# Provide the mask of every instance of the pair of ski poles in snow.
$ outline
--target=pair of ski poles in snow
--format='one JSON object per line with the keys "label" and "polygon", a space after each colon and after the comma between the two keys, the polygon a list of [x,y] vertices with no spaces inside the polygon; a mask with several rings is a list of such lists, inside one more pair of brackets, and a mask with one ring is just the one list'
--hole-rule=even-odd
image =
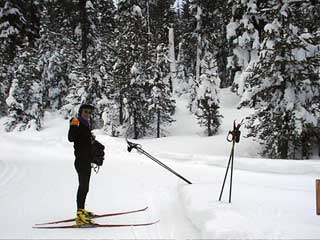
{"label": "pair of ski poles in snow", "polygon": [[[229,199],[229,203],[231,203],[232,188],[233,172],[234,153],[234,151],[235,143],[239,143],[240,139],[240,135],[241,133],[240,128],[243,123],[244,120],[243,120],[238,124],[234,121],[233,126],[233,130],[228,132],[227,140],[228,142],[232,142],[232,147],[228,163],[224,178],[223,184],[221,190],[219,198],[219,201],[221,201],[224,188],[226,180],[230,166],[231,164],[230,176],[230,180]],[[231,140],[230,138],[231,135]]]}
{"label": "pair of ski poles in snow", "polygon": [[[243,123],[243,119],[240,124],[236,124],[234,120],[233,130],[228,132],[229,133],[227,137],[227,141],[232,142],[232,148],[228,163],[228,164],[225,175],[219,199],[220,202],[222,197],[222,196],[227,176],[230,167],[231,165],[230,184],[229,199],[229,203],[231,203],[232,182],[233,174],[234,149],[235,143],[238,143],[240,139],[240,135],[241,133],[239,129]],[[143,154],[158,164],[178,177],[184,181],[189,184],[193,184],[190,181],[172,169],[150,154],[144,150],[143,150],[141,145],[131,142],[128,139],[126,140],[128,145],[127,150],[130,152],[134,149]],[[232,138],[230,139],[229,137],[231,134]]]}

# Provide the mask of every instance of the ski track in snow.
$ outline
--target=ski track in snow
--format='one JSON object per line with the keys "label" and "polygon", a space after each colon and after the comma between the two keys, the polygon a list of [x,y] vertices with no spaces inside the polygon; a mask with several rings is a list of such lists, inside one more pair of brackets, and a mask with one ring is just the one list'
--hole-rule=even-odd
{"label": "ski track in snow", "polygon": [[25,170],[15,161],[10,159],[9,161],[4,156],[3,161],[1,158],[0,161],[0,203],[2,202],[1,201],[8,198],[13,197],[22,190],[25,184],[23,180],[25,177]]}
{"label": "ski track in snow", "polygon": [[0,175],[0,198],[7,196],[10,191],[10,185],[17,175],[18,169],[17,171],[17,167],[15,164],[7,162],[7,161],[0,160],[0,170],[1,168]]}
{"label": "ski track in snow", "polygon": [[[148,161],[140,160],[141,156],[135,154],[131,155],[126,152],[126,146],[123,141],[122,148],[115,147],[108,150],[106,163],[99,174],[92,174],[91,187],[87,200],[88,208],[98,213],[128,210],[148,206],[150,207],[146,212],[100,219],[96,222],[105,223],[115,223],[146,222],[160,219],[160,223],[146,227],[133,227],[116,229],[38,230],[31,228],[34,223],[67,218],[75,215],[75,197],[77,185],[77,178],[73,166],[73,155],[57,157],[53,152],[47,152],[47,159],[38,159],[34,154],[34,150],[25,148],[27,159],[22,159],[16,154],[10,153],[10,162],[0,161],[1,167],[1,207],[6,210],[4,214],[6,221],[1,221],[2,230],[0,234],[1,239],[14,238],[29,239],[46,237],[58,239],[89,238],[98,239],[102,238],[133,239],[184,239],[191,236],[195,237],[199,236],[185,217],[177,196],[177,187],[179,183],[171,175],[168,180],[155,177],[159,169]],[[23,166],[25,174],[19,171],[17,166]],[[63,146],[58,152],[67,153]],[[18,231],[13,230],[15,225],[19,225]],[[37,139],[37,145],[41,144],[42,139]],[[44,155],[44,150],[40,150],[39,155]],[[41,148],[48,150],[47,146],[41,146]],[[150,170],[140,170],[141,167]],[[14,212],[14,218],[9,214]],[[164,176],[168,174],[163,171]],[[49,234],[53,231],[54,235]],[[19,211],[15,212],[18,207]]]}

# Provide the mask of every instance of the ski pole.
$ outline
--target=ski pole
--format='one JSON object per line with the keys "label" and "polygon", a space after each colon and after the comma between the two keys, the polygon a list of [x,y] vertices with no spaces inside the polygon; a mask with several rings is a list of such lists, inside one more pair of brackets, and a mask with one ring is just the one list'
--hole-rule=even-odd
{"label": "ski pole", "polygon": [[[232,147],[231,152],[228,163],[224,178],[223,184],[221,190],[219,198],[219,201],[221,201],[222,196],[224,189],[226,180],[230,166],[231,163],[230,177],[230,181],[229,198],[229,203],[231,203],[232,187],[233,175],[233,171],[234,153],[235,143],[239,143],[240,139],[240,135],[241,133],[240,128],[243,123],[244,120],[242,120],[237,126],[235,121],[234,120],[233,126],[233,130],[228,132],[227,139],[228,142],[232,142]],[[230,134],[232,138],[231,139],[229,138]]]}
{"label": "ski pole", "polygon": [[[230,165],[231,161],[233,162],[233,157],[234,145],[234,141],[233,144],[231,152],[228,163],[224,178],[223,184],[221,190],[220,194],[219,201],[221,201],[222,196],[226,180]],[[231,197],[229,197],[229,202],[231,202]],[[231,188],[231,182],[230,184],[230,190]]]}
{"label": "ski pole", "polygon": [[234,143],[233,141],[232,154],[231,166],[230,177],[230,182],[229,197],[229,203],[231,203],[232,190],[233,178],[233,171],[234,155]]}
{"label": "ski pole", "polygon": [[161,166],[175,175],[189,184],[193,184],[190,181],[185,178],[169,167],[153,156],[144,150],[143,150],[141,145],[139,144],[133,143],[127,140],[126,140],[128,145],[127,149],[130,153],[133,148],[134,148],[139,152],[143,154]]}

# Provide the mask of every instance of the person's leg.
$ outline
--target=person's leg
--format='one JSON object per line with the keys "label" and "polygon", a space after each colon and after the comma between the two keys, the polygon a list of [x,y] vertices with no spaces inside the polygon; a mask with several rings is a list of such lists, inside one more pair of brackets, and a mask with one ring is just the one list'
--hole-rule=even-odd
{"label": "person's leg", "polygon": [[77,169],[79,184],[77,194],[77,208],[80,209],[84,209],[85,207],[85,203],[87,194],[89,190],[89,186],[91,173],[91,169],[87,170],[79,169],[79,168]]}
{"label": "person's leg", "polygon": [[84,169],[80,167],[75,164],[78,176],[79,184],[77,192],[77,210],[76,225],[81,226],[89,224],[95,224],[95,222],[93,222],[85,209],[85,203],[87,194],[89,190],[89,186],[91,173],[91,168],[88,168]]}

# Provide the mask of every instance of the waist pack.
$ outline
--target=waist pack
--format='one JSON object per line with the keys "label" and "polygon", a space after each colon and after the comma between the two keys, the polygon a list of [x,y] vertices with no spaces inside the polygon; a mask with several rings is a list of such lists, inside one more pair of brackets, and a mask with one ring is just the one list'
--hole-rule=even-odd
{"label": "waist pack", "polygon": [[97,172],[99,171],[99,167],[103,165],[104,157],[105,153],[104,152],[105,146],[98,141],[96,139],[92,144],[92,161],[91,163],[95,165],[94,168],[95,172]]}

